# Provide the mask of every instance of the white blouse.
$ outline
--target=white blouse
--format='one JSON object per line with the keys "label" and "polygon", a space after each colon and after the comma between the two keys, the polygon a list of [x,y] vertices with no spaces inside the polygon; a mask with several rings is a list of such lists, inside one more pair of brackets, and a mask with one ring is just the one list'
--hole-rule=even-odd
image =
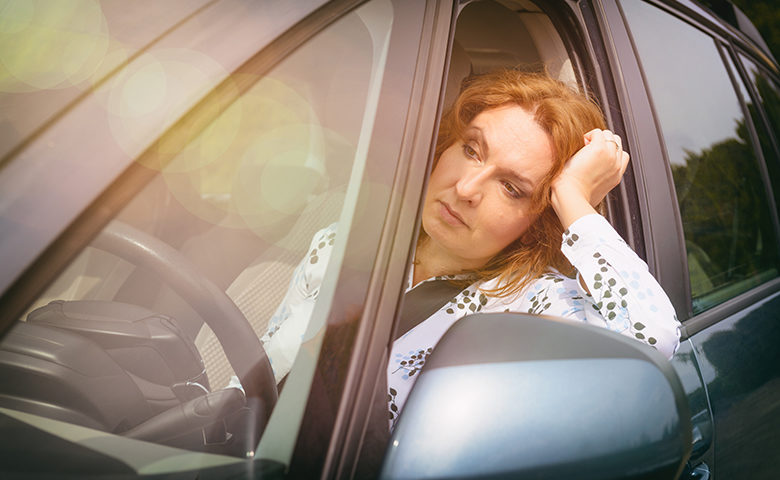
{"label": "white blouse", "polygon": [[[394,425],[420,370],[436,344],[448,328],[461,317],[474,312],[504,312],[509,311],[558,316],[600,326],[620,333],[652,346],[671,359],[679,344],[679,322],[668,298],[660,286],[648,271],[646,264],[637,256],[602,216],[594,214],[579,218],[563,235],[561,250],[576,269],[578,278],[570,278],[556,272],[544,274],[516,295],[503,298],[492,297],[481,292],[498,286],[497,279],[476,282],[463,290],[436,312],[394,342],[388,366],[388,402],[390,429]],[[296,269],[286,295],[269,323],[268,330],[262,339],[278,382],[288,373],[299,347],[317,296],[335,236],[335,223],[315,234],[308,254]],[[409,272],[407,292],[412,288],[413,268]],[[588,291],[581,287],[579,278],[587,285]]]}

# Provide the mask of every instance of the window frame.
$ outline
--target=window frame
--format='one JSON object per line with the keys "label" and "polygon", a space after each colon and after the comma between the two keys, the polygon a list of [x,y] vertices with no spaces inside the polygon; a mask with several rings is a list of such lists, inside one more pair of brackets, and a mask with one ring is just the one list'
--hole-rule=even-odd
{"label": "window frame", "polygon": [[579,17],[585,31],[581,37],[591,40],[584,48],[587,53],[585,56],[590,68],[586,71],[595,77],[591,81],[591,88],[598,89],[598,98],[608,124],[614,132],[621,136],[624,146],[632,158],[616,191],[607,196],[608,216],[612,224],[634,251],[653,268],[652,256],[653,252],[648,248],[649,244],[646,229],[641,219],[645,218],[646,203],[641,200],[646,196],[643,181],[643,164],[635,159],[638,141],[633,115],[633,107],[624,80],[626,73],[618,60],[621,56],[620,47],[626,43],[615,39],[621,38],[622,32],[611,24],[613,12],[610,6],[596,1],[579,3]]}

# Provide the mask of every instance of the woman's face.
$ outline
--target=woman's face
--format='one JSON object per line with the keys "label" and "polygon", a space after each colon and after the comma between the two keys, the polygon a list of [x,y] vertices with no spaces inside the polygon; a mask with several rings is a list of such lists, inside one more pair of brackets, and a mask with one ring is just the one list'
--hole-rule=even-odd
{"label": "woman's face", "polygon": [[431,175],[423,210],[423,228],[430,238],[433,247],[463,269],[481,268],[495,255],[519,237],[538,216],[532,213],[531,196],[553,164],[553,147],[549,137],[526,110],[516,105],[508,105],[484,111],[475,117],[464,133],[464,138],[443,152]]}

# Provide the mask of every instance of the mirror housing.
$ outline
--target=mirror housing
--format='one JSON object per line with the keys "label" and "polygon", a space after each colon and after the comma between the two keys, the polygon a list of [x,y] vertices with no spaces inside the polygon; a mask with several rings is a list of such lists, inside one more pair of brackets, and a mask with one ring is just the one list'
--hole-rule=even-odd
{"label": "mirror housing", "polygon": [[691,451],[691,421],[686,396],[678,376],[664,356],[651,347],[603,328],[554,318],[514,313],[491,313],[466,316],[451,327],[434,349],[412,390],[394,430],[381,472],[381,478],[536,478],[620,479],[678,478]]}

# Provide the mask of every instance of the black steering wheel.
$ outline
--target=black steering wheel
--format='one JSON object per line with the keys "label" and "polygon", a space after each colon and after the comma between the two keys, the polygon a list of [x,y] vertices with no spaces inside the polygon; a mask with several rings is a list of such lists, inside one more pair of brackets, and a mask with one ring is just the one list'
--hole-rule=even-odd
{"label": "black steering wheel", "polygon": [[129,262],[152,270],[193,308],[212,330],[222,346],[228,360],[239,379],[246,395],[247,406],[253,410],[257,418],[257,427],[252,429],[255,437],[251,440],[255,445],[265,427],[278,397],[277,387],[271,365],[263,346],[250,324],[226,293],[201,274],[197,269],[183,254],[164,242],[127,224],[114,220],[95,239],[93,246],[117,256]]}

